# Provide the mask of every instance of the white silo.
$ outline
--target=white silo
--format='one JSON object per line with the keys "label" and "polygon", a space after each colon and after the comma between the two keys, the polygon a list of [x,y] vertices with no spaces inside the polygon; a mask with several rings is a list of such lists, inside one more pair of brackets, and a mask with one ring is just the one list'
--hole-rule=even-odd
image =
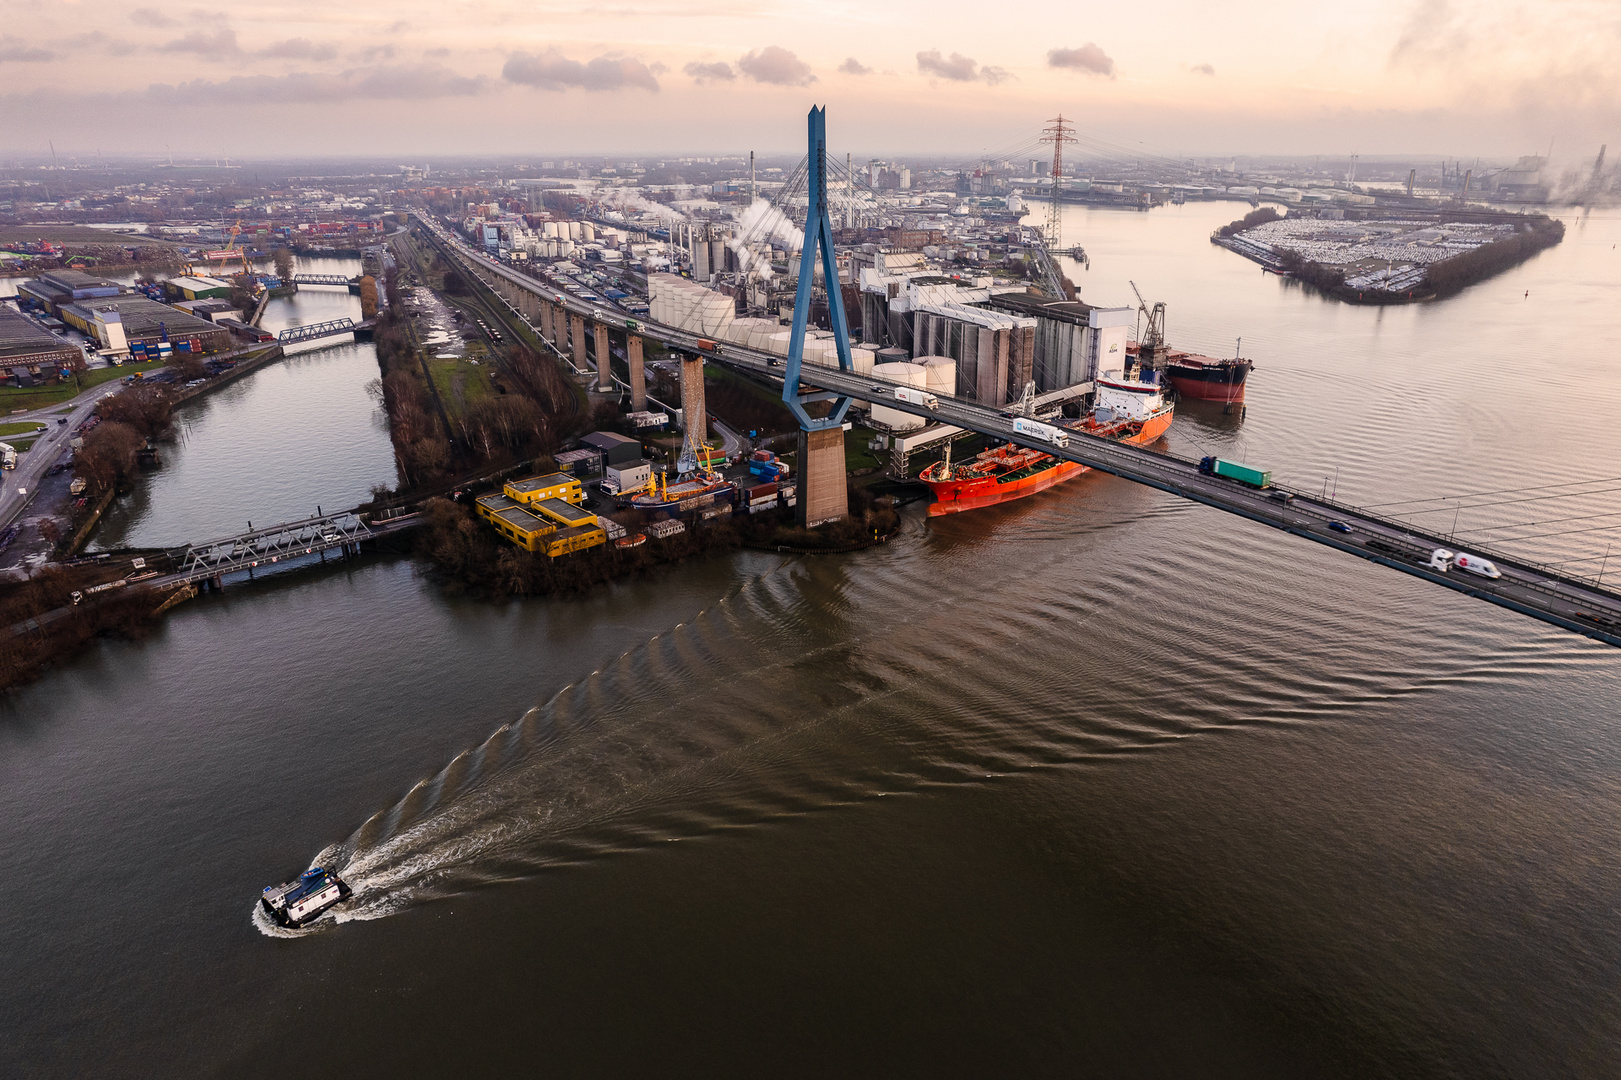
{"label": "white silo", "polygon": [[926,372],[925,388],[938,396],[954,396],[956,388],[956,362],[953,358],[945,356],[925,356],[914,359],[913,363],[924,368]]}

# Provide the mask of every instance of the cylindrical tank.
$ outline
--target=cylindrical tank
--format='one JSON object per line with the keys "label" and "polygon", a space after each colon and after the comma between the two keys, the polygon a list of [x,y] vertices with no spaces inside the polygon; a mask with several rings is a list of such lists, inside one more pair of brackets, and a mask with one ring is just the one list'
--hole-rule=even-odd
{"label": "cylindrical tank", "polygon": [[854,370],[858,375],[871,375],[875,365],[875,354],[872,349],[865,347],[856,347],[851,350],[851,356]]}
{"label": "cylindrical tank", "polygon": [[910,355],[906,349],[892,346],[877,350],[875,354],[875,362],[880,365],[889,363],[906,362],[910,361]]}
{"label": "cylindrical tank", "polygon": [[940,396],[953,396],[956,388],[956,361],[950,357],[940,356],[926,356],[915,359],[913,363],[924,368],[926,372],[926,389]]}
{"label": "cylindrical tank", "polygon": [[[921,389],[926,387],[927,371],[923,366],[902,362],[892,362],[874,365],[872,376],[897,384]],[[896,431],[913,430],[923,427],[926,422],[921,418],[876,404],[872,408],[872,418],[874,423]]]}
{"label": "cylindrical tank", "polygon": [[777,355],[786,356],[789,350],[789,345],[792,335],[791,331],[783,330],[770,336],[768,340],[768,348]]}

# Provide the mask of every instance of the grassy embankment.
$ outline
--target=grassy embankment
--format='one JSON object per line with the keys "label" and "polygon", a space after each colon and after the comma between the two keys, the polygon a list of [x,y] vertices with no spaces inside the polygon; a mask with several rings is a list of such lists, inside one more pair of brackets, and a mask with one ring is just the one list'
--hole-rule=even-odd
{"label": "grassy embankment", "polygon": [[[401,477],[401,497],[422,497],[523,462],[546,459],[587,425],[583,396],[554,359],[529,345],[534,336],[520,332],[497,312],[493,300],[480,299],[468,278],[442,263],[428,248],[403,235],[394,241],[401,261],[397,275],[387,283],[389,302],[374,336],[382,376],[380,386]],[[489,362],[474,365],[463,360],[438,360],[424,350],[404,305],[403,284],[419,282],[465,304],[466,309],[508,330],[506,347],[485,353]]]}
{"label": "grassy embankment", "polygon": [[147,363],[126,362],[122,367],[92,369],[77,375],[75,379],[49,386],[22,388],[0,388],[0,413],[39,409],[69,401],[84,391],[138,371],[152,373],[163,369],[164,363],[157,361]]}

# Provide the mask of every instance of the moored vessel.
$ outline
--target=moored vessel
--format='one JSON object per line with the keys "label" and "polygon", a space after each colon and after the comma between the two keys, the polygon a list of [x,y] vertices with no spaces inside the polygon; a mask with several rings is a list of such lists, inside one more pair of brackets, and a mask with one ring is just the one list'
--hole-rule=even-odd
{"label": "moored vessel", "polygon": [[644,512],[655,518],[663,516],[677,516],[701,509],[723,501],[730,505],[735,500],[736,488],[721,476],[704,470],[684,474],[673,484],[666,479],[656,477],[650,488],[632,497],[629,501],[630,508]]}
{"label": "moored vessel", "polygon": [[[1181,350],[1161,348],[1154,362],[1162,372],[1165,380],[1181,398],[1236,404],[1244,402],[1247,380],[1254,363],[1244,358],[1218,359]],[[1127,342],[1128,357],[1138,355],[1140,347],[1137,343]]]}
{"label": "moored vessel", "polygon": [[[925,468],[918,476],[936,497],[927,510],[931,517],[985,507],[1035,494],[1088,470],[1085,466],[1041,450],[1010,443],[985,450],[968,461],[952,464],[948,444],[946,458]],[[1116,371],[1097,378],[1093,409],[1078,420],[1054,421],[1062,428],[1079,434],[1137,444],[1150,443],[1162,436],[1172,422],[1175,407],[1165,399],[1162,385],[1141,381]]]}

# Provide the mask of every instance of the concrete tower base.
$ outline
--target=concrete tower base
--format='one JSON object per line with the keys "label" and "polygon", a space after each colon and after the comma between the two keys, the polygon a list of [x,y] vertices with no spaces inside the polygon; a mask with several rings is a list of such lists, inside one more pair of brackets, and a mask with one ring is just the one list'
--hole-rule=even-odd
{"label": "concrete tower base", "polygon": [[796,516],[798,525],[807,528],[849,517],[844,445],[844,432],[840,426],[833,428],[799,432],[797,461],[798,469]]}

